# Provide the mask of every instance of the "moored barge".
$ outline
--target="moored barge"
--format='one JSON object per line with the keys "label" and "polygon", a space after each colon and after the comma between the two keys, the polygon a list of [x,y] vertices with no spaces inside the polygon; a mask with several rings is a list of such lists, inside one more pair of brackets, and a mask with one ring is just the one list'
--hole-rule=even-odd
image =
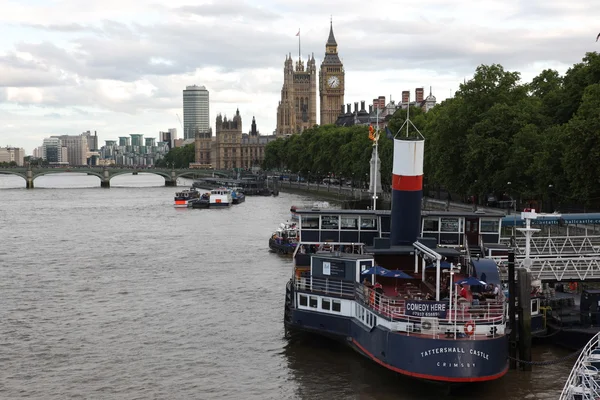
{"label": "moored barge", "polygon": [[[483,255],[485,251],[484,233],[479,231],[482,220],[496,222],[486,227],[490,236],[499,235],[500,215],[462,215],[454,213],[437,213],[429,219],[438,223],[428,227],[430,237],[421,237],[421,230],[426,221],[421,219],[422,176],[424,141],[420,139],[394,139],[393,192],[391,213],[353,210],[298,210],[300,238],[294,257],[293,275],[286,287],[284,323],[287,330],[314,333],[336,339],[389,370],[412,377],[446,383],[466,383],[498,379],[507,372],[508,339],[506,333],[506,300],[501,296],[474,301],[474,294],[482,291],[481,275],[485,275],[487,284],[492,282],[501,285],[497,265],[490,259],[484,260],[468,257],[469,263],[456,268],[464,253],[464,246],[478,247]],[[448,243],[451,235],[459,242],[453,247],[441,246],[437,243]],[[326,252],[316,250],[326,246],[332,251]]]}

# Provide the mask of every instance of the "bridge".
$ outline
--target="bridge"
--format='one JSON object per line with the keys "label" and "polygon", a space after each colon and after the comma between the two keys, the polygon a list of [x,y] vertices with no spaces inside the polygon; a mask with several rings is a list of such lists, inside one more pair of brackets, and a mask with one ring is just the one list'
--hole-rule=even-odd
{"label": "bridge", "polygon": [[177,186],[177,178],[188,178],[193,179],[210,176],[227,177],[231,177],[231,171],[207,169],[179,169],[157,168],[132,168],[124,166],[120,167],[60,167],[42,166],[40,167],[30,166],[27,167],[0,168],[0,175],[14,175],[22,177],[26,183],[26,188],[30,189],[34,188],[34,180],[40,176],[61,173],[74,173],[91,175],[96,176],[100,179],[101,187],[109,188],[111,179],[116,176],[129,174],[136,175],[140,173],[148,173],[162,176],[165,180],[165,186]]}

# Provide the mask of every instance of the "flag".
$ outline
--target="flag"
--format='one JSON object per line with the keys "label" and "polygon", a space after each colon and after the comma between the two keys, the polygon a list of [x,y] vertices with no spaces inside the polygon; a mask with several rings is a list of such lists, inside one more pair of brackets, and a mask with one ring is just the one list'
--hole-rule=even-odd
{"label": "flag", "polygon": [[300,28],[298,32],[295,36],[300,36]]}
{"label": "flag", "polygon": [[370,125],[369,128],[369,139],[371,140],[375,140],[374,129],[372,125]]}

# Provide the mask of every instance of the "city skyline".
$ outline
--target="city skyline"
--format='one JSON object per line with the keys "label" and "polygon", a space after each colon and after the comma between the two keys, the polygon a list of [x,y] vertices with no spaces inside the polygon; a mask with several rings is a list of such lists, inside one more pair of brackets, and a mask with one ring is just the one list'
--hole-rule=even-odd
{"label": "city skyline", "polygon": [[[239,107],[244,121],[251,121],[254,115],[264,134],[270,134],[276,127],[276,109],[283,81],[283,66],[287,53],[298,58],[298,27],[301,31],[302,59],[313,53],[318,66],[323,59],[331,14],[339,50],[345,69],[345,102],[369,101],[382,95],[399,101],[403,90],[432,86],[439,103],[451,95],[465,78],[469,80],[478,64],[500,63],[507,69],[521,72],[523,80],[528,81],[546,68],[555,68],[562,74],[589,51],[599,50],[595,40],[597,33],[591,1],[530,3],[494,1],[478,4],[425,0],[417,4],[392,5],[382,1],[365,8],[365,3],[351,0],[324,5],[311,0],[300,2],[263,2],[258,7],[236,0],[199,5],[179,0],[148,4],[135,0],[124,4],[114,1],[81,3],[70,0],[44,6],[32,1],[15,2],[0,0],[3,12],[0,18],[0,146],[24,147],[28,155],[48,136],[77,134],[87,130],[97,131],[100,142],[131,133],[158,136],[158,132],[175,127],[183,138],[183,131],[177,116],[183,117],[181,93],[188,85],[206,86],[210,93],[210,122],[212,128],[218,112],[231,117]],[[402,16],[392,21],[390,15]],[[188,40],[193,37],[207,40]]]}

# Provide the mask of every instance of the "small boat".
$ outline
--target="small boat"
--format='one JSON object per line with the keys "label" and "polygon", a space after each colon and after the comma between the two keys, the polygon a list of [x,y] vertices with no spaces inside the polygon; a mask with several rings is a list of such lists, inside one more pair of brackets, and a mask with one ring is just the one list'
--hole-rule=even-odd
{"label": "small boat", "polygon": [[185,189],[179,192],[176,192],[174,199],[174,205],[179,208],[188,207],[188,203],[192,200],[200,198],[200,194],[194,187],[189,189]]}
{"label": "small boat", "polygon": [[191,200],[188,204],[193,208],[209,208],[210,206],[210,193],[206,193],[202,194],[200,198]]}
{"label": "small boat", "polygon": [[293,254],[298,244],[299,236],[299,231],[296,223],[281,223],[279,228],[274,232],[269,240],[269,248],[273,251],[282,254]]}
{"label": "small boat", "polygon": [[239,187],[235,187],[231,189],[232,199],[233,204],[239,204],[244,202],[245,200],[245,195]]}
{"label": "small boat", "polygon": [[595,400],[600,398],[600,352],[599,343],[600,331],[585,346],[571,371],[560,396],[559,400]]}
{"label": "small boat", "polygon": [[230,190],[226,188],[222,187],[223,188],[217,188],[210,191],[210,207],[230,207],[233,203],[232,195]]}

